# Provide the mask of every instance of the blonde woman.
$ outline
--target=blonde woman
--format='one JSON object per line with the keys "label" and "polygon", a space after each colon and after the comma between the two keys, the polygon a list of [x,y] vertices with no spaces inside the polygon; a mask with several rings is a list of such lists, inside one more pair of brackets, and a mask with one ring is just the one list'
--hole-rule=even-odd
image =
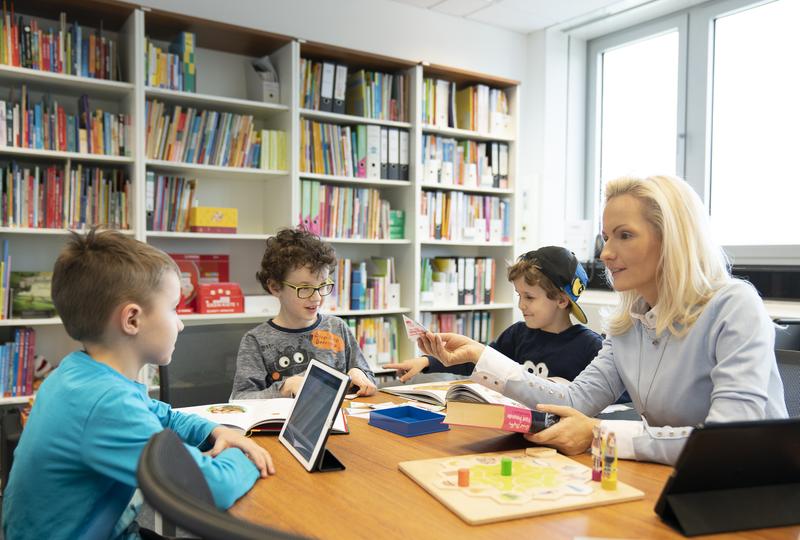
{"label": "blonde woman", "polygon": [[563,386],[530,374],[497,351],[455,334],[428,334],[419,341],[425,353],[436,355],[446,365],[475,362],[473,379],[527,405],[559,415],[562,421],[528,438],[535,443],[551,446],[568,455],[583,452],[590,446],[593,426],[601,422],[593,417],[627,390],[642,421],[603,421],[603,425],[616,432],[619,457],[673,464],[694,425],[705,423],[787,417],[782,387],[774,354],[774,327],[754,287],[729,275],[723,250],[712,242],[706,212],[697,194],[681,179],[661,176],[645,178],[620,178],[607,184],[603,223],[604,248],[601,256],[614,289],[620,293],[620,302],[607,321],[607,337],[595,360],[571,383]]}

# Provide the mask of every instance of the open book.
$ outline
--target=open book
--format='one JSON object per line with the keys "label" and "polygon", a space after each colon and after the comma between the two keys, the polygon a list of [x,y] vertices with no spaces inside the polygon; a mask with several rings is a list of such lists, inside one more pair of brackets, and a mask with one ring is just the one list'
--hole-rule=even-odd
{"label": "open book", "polygon": [[435,405],[445,406],[447,401],[454,401],[478,403],[488,403],[521,406],[517,402],[468,379],[460,380],[406,385],[380,388],[382,392]]}
{"label": "open book", "polygon": [[[174,409],[182,413],[195,414],[213,422],[226,426],[246,434],[263,433],[279,433],[291,410],[294,400],[290,398],[275,398],[271,399],[256,399],[234,400],[224,403],[187,407]],[[335,420],[331,433],[348,433],[349,431],[341,409]]]}

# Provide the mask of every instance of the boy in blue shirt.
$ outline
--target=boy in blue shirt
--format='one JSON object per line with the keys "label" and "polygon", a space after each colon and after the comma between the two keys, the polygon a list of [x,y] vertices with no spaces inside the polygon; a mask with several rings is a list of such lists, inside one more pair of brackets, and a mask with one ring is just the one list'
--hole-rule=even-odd
{"label": "boy in blue shirt", "polygon": [[91,231],[85,236],[74,234],[55,262],[52,285],[53,301],[69,336],[83,344],[83,350],[68,354],[41,387],[17,448],[3,502],[4,534],[9,539],[140,538],[139,527],[134,520],[142,503],[135,478],[139,456],[151,436],[169,427],[181,437],[206,478],[217,506],[224,509],[249,490],[258,477],[275,472],[269,454],[248,438],[198,417],[173,411],[168,404],[149,398],[146,386],[134,381],[145,364],[165,365],[170,362],[176,339],[183,326],[175,310],[180,296],[179,270],[171,258],[159,250],[114,231]]}
{"label": "boy in blue shirt", "polygon": [[[547,378],[558,378],[571,381],[594,359],[603,344],[601,336],[581,324],[572,324],[570,313],[583,324],[588,320],[577,302],[588,281],[586,273],[573,253],[563,247],[547,246],[520,256],[515,264],[508,268],[507,277],[513,284],[519,298],[518,306],[523,314],[525,320],[511,325],[490,346],[525,366],[528,372]],[[448,367],[441,364],[434,356],[423,356],[395,364],[386,364],[386,368],[397,369],[400,381],[405,382],[421,371],[454,373],[469,376],[472,372],[473,364],[461,364]]]}

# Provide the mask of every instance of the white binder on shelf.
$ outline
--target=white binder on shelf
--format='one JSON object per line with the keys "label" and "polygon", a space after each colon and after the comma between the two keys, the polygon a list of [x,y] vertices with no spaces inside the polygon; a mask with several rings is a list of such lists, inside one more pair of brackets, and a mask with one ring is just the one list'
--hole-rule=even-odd
{"label": "white binder on shelf", "polygon": [[332,112],[333,108],[333,94],[335,74],[335,66],[333,63],[323,62],[322,75],[320,89],[320,111]]}

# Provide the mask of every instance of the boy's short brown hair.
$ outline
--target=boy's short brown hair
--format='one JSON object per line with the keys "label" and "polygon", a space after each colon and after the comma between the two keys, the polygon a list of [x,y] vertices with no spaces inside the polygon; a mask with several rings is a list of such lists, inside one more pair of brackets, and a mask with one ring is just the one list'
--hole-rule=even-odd
{"label": "boy's short brown hair", "polygon": [[508,281],[512,282],[522,276],[526,284],[530,286],[539,286],[544,290],[547,297],[551,300],[558,300],[563,291],[556,286],[541,270],[539,266],[534,262],[524,258],[520,258],[512,265],[508,267],[507,276]]}
{"label": "boy's short brown hair", "polygon": [[72,232],[54,265],[52,288],[53,302],[69,336],[78,341],[95,342],[101,338],[112,313],[123,302],[132,301],[147,307],[160,286],[163,275],[170,270],[180,275],[177,264],[163,251],[113,230],[99,230],[93,228],[84,235]]}
{"label": "boy's short brown hair", "polygon": [[266,248],[261,261],[261,269],[256,275],[264,290],[270,293],[269,286],[270,281],[280,288],[288,273],[298,268],[309,267],[312,273],[317,273],[326,268],[331,272],[335,269],[336,261],[335,253],[332,247],[317,236],[302,228],[293,229],[289,228],[284,228],[279,230],[277,234],[267,239]]}

